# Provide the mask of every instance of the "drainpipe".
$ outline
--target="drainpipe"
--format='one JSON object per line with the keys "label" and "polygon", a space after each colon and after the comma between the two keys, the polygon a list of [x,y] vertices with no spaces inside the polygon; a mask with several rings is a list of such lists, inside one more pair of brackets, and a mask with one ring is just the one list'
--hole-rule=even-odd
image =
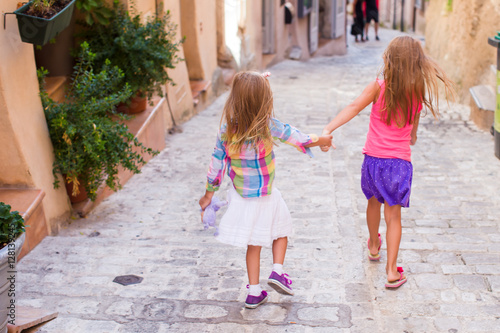
{"label": "drainpipe", "polygon": [[400,0],[402,1],[401,8],[401,24],[400,31],[403,32],[404,32],[404,5],[405,1],[404,0]]}
{"label": "drainpipe", "polygon": [[394,4],[393,17],[393,30],[397,29],[396,28],[396,14],[397,4],[397,0],[394,0]]}

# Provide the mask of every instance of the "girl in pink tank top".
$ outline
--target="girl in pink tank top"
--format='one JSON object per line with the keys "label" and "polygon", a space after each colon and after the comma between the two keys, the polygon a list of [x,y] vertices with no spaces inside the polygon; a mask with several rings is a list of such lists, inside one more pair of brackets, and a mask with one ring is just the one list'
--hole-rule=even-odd
{"label": "girl in pink tank top", "polygon": [[[366,214],[369,236],[367,244],[369,260],[379,261],[381,257],[379,253],[383,241],[378,231],[381,218],[381,207],[384,203],[384,218],[387,225],[386,239],[387,243],[387,261],[386,265],[387,279],[386,288],[397,288],[407,281],[402,268],[397,266],[397,259],[402,232],[401,219],[401,207],[409,207],[413,170],[410,145],[414,145],[417,140],[417,132],[422,106],[426,107],[437,118],[439,114],[437,107],[438,96],[438,81],[444,84],[447,99],[454,99],[453,84],[441,68],[431,59],[425,55],[420,42],[409,36],[399,36],[392,40],[384,53],[383,80],[379,79],[369,84],[358,98],[340,112],[324,129],[323,134],[329,134],[350,120],[372,103],[369,128],[363,152],[365,156],[361,171],[361,187],[368,201]],[[329,147],[320,147],[324,151],[328,151]]]}

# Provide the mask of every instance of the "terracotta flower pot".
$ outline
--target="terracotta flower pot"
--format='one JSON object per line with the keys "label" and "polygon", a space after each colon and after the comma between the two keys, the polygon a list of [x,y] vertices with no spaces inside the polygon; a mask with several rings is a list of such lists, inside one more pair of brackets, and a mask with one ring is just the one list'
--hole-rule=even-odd
{"label": "terracotta flower pot", "polygon": [[147,98],[145,97],[141,97],[139,92],[137,94],[130,98],[129,102],[127,103],[120,103],[117,107],[117,111],[121,113],[128,114],[134,114],[142,112],[147,109]]}
{"label": "terracotta flower pot", "polygon": [[72,204],[84,201],[88,198],[88,196],[84,186],[80,183],[78,186],[78,190],[79,190],[78,194],[74,197],[72,193],[73,191],[73,183],[69,183],[66,181],[66,177],[64,177],[65,181],[66,190]]}

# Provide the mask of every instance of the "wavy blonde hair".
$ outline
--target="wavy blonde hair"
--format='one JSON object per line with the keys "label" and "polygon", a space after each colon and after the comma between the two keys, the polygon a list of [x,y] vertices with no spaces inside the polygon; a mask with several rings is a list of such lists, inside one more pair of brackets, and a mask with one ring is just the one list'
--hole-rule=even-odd
{"label": "wavy blonde hair", "polygon": [[455,96],[453,83],[435,61],[425,55],[420,42],[409,36],[399,36],[392,40],[383,54],[384,65],[382,70],[385,83],[384,104],[385,122],[388,126],[394,121],[399,128],[413,123],[416,111],[420,103],[430,111],[436,119],[440,116],[437,107],[439,99],[439,85],[441,81],[444,86],[447,100],[454,100]]}
{"label": "wavy blonde hair", "polygon": [[261,74],[256,72],[244,71],[236,74],[232,83],[231,91],[224,107],[221,123],[225,121],[227,125],[227,130],[226,135],[228,146],[230,152],[240,152],[245,144],[254,148],[259,144],[263,143],[267,146],[273,143],[269,127],[270,118],[274,116],[272,91],[268,80]]}

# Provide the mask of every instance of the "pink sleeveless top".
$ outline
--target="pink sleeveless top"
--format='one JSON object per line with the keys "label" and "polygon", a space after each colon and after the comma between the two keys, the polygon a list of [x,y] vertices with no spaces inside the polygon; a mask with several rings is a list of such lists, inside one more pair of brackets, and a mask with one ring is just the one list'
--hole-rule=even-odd
{"label": "pink sleeveless top", "polygon": [[[406,160],[411,162],[411,154],[410,143],[413,124],[408,124],[402,128],[398,128],[394,122],[389,126],[383,121],[381,111],[383,108],[383,96],[385,89],[385,85],[384,80],[376,79],[377,82],[380,86],[380,93],[376,103],[373,104],[370,116],[369,130],[367,136],[366,142],[362,152],[367,155],[379,158],[396,158]],[[422,106],[420,103],[416,112],[421,112]]]}

